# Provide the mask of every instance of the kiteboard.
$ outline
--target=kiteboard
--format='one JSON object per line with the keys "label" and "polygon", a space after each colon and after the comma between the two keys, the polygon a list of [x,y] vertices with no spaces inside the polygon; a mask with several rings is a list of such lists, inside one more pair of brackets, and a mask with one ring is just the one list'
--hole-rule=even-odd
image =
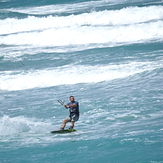
{"label": "kiteboard", "polygon": [[58,134],[68,133],[78,131],[74,129],[63,129],[65,130],[61,130],[51,131],[51,133]]}

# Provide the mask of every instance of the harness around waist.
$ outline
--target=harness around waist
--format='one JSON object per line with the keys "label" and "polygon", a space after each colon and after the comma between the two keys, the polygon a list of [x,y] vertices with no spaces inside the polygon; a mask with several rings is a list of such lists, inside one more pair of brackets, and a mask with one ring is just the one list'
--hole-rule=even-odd
{"label": "harness around waist", "polygon": [[70,112],[70,115],[75,114],[79,115],[79,112]]}

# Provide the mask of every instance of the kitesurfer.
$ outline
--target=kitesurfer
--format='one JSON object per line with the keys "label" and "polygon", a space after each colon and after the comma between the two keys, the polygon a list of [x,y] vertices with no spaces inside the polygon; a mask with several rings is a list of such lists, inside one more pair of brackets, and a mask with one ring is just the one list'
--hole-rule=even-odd
{"label": "kitesurfer", "polygon": [[74,126],[76,121],[78,121],[79,117],[79,105],[77,101],[76,102],[74,96],[70,96],[69,98],[70,100],[69,104],[68,102],[66,106],[66,104],[63,104],[64,107],[68,109],[69,109],[70,114],[68,118],[67,116],[67,118],[63,120],[62,127],[59,129],[64,130],[65,127],[67,122],[71,122],[71,125],[69,129],[73,129]]}

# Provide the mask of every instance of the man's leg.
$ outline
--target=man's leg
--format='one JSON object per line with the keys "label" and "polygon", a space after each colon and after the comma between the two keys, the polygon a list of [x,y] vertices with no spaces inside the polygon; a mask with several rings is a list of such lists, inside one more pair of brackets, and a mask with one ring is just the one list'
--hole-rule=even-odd
{"label": "man's leg", "polygon": [[73,129],[75,122],[73,121],[71,121],[71,125],[69,129]]}
{"label": "man's leg", "polygon": [[64,129],[66,125],[66,123],[69,121],[66,119],[64,119],[62,125],[62,129]]}
{"label": "man's leg", "polygon": [[75,125],[75,122],[78,121],[79,117],[79,115],[73,115],[71,119],[71,126],[69,127],[73,129]]}
{"label": "man's leg", "polygon": [[71,121],[71,126],[73,129],[75,122],[74,121]]}

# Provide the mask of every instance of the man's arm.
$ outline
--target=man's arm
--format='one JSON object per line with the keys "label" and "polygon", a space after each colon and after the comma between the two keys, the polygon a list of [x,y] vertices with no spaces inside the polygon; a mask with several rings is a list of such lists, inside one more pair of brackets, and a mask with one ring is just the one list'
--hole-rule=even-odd
{"label": "man's arm", "polygon": [[68,105],[64,104],[64,107],[68,108],[71,107],[76,107],[78,105],[76,104]]}

